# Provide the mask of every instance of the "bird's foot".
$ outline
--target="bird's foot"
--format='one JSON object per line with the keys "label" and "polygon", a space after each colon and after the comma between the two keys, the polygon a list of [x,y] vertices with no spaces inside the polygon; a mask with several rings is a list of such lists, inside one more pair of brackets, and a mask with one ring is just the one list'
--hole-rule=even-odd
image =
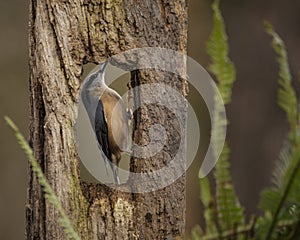
{"label": "bird's foot", "polygon": [[128,108],[126,109],[127,117],[130,121],[133,117],[133,113],[131,108]]}

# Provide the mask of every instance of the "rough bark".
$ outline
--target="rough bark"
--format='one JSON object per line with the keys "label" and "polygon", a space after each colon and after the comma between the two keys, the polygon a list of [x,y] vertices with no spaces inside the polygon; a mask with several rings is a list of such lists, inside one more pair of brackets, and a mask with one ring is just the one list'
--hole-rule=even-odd
{"label": "rough bark", "polygon": [[[162,0],[147,0],[143,1],[129,0],[67,0],[63,1],[51,0],[31,0],[30,7],[29,33],[30,53],[30,85],[31,99],[30,142],[37,160],[82,239],[171,239],[184,233],[185,215],[185,175],[172,184],[158,191],[142,194],[131,194],[114,190],[102,184],[89,184],[81,182],[78,167],[79,159],[73,129],[77,115],[79,96],[80,80],[83,64],[90,62],[100,63],[109,56],[138,47],[165,47],[185,53],[187,33],[187,0],[166,1]],[[57,221],[58,213],[44,198],[36,177],[30,169],[30,176],[26,214],[27,222],[26,235],[27,239],[67,239]],[[135,116],[134,134],[137,144],[143,137],[143,129],[157,121],[168,122],[172,117],[165,109],[154,106],[145,106]],[[170,129],[168,146],[161,151],[160,155],[146,161],[131,160],[131,170],[147,172],[156,169],[167,161],[176,147],[176,129]],[[183,83],[181,79],[168,73],[146,70],[135,72],[132,76],[132,84],[137,85],[150,82],[164,82],[179,90]],[[187,106],[177,106],[184,111]],[[121,188],[131,188],[128,183]],[[140,96],[135,96],[137,102]],[[181,153],[183,158],[185,153]]]}

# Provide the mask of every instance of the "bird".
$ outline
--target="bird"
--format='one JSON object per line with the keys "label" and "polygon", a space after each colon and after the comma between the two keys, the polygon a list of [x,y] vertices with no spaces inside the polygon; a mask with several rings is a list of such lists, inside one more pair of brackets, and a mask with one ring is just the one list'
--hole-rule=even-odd
{"label": "bird", "polygon": [[110,165],[115,183],[119,186],[120,182],[118,175],[118,166],[123,152],[128,152],[129,122],[128,112],[120,95],[114,90],[106,85],[105,80],[105,72],[108,62],[106,61],[100,65],[100,69],[91,74],[84,80],[81,92],[81,97],[85,108],[90,120],[96,139],[97,144],[105,163],[106,171],[108,175],[108,164]]}

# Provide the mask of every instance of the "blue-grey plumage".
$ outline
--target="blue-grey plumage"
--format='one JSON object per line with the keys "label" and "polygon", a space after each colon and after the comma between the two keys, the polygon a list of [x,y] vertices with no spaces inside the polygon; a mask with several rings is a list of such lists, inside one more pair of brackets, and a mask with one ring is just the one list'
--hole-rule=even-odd
{"label": "blue-grey plumage", "polygon": [[81,95],[83,102],[90,119],[96,138],[98,147],[100,150],[105,162],[106,172],[108,163],[112,170],[115,182],[118,184],[120,183],[117,172],[117,167],[120,161],[122,152],[127,151],[128,147],[129,128],[128,117],[125,106],[119,94],[115,91],[106,85],[104,79],[107,62],[106,62],[101,65],[99,70],[87,77],[83,84]]}

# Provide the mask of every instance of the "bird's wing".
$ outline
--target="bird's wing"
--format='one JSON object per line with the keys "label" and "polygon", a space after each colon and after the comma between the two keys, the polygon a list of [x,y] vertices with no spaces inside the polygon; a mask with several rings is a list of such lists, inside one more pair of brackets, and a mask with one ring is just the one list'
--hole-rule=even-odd
{"label": "bird's wing", "polygon": [[114,107],[114,111],[119,114],[114,115],[113,119],[111,120],[114,127],[112,129],[113,135],[115,139],[119,145],[119,148],[123,151],[128,151],[129,125],[128,117],[126,112],[126,108],[122,99],[118,93],[111,89],[110,90],[110,95],[112,99],[113,108],[112,106],[109,108],[113,109]]}
{"label": "bird's wing", "polygon": [[126,152],[130,151],[129,150],[129,120],[125,105],[124,104],[122,101],[122,115],[121,119],[123,127],[122,128],[122,134],[124,139],[124,143],[121,147],[122,150]]}
{"label": "bird's wing", "polygon": [[101,100],[102,99],[100,99],[97,106],[95,116],[95,132],[98,144],[98,146],[100,149],[102,153],[105,162],[106,172],[107,170],[107,166],[111,157],[111,152],[109,147],[108,134],[108,128],[104,112],[103,104]]}

